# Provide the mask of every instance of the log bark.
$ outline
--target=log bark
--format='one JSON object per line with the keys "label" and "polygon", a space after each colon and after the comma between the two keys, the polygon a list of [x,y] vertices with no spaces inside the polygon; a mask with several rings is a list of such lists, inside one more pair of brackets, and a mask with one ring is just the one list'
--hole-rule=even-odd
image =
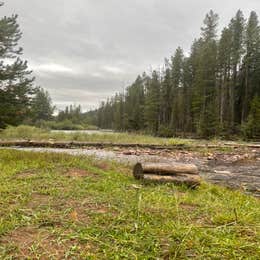
{"label": "log bark", "polygon": [[198,175],[199,172],[197,166],[193,164],[172,163],[142,163],[144,164],[137,163],[134,168],[134,175],[137,179],[145,174],[167,175],[178,175],[183,174]]}
{"label": "log bark", "polygon": [[198,175],[191,175],[185,174],[173,176],[167,175],[168,176],[164,175],[145,174],[143,178],[144,181],[154,182],[161,183],[172,183],[180,185],[183,184],[189,187],[193,187],[194,188],[200,185],[201,181],[201,177]]}
{"label": "log bark", "polygon": [[177,184],[184,184],[190,187],[195,187],[201,184],[201,178],[199,175],[198,169],[195,165],[191,164],[169,163],[138,163],[134,166],[133,173],[134,177],[139,180],[163,183],[165,182],[169,182]]}

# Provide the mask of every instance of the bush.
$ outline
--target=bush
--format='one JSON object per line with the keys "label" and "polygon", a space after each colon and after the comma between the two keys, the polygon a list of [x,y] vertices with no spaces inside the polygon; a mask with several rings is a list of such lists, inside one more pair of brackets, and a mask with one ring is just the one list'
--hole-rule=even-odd
{"label": "bush", "polygon": [[76,124],[69,120],[64,120],[62,121],[38,121],[36,124],[37,127],[48,129],[57,130],[97,130],[98,128],[99,127],[88,125],[80,124]]}
{"label": "bush", "polygon": [[58,122],[54,121],[40,121],[36,123],[37,126],[41,128],[56,130],[84,130],[84,128],[83,126],[78,124],[74,124],[69,120],[66,120]]}

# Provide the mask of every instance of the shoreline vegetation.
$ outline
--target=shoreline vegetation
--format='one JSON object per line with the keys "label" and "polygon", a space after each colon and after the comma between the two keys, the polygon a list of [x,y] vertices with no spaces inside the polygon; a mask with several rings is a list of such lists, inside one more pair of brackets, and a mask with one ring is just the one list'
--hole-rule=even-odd
{"label": "shoreline vegetation", "polygon": [[146,135],[130,133],[123,133],[115,132],[113,133],[104,131],[104,133],[97,133],[94,131],[90,134],[82,132],[73,131],[69,133],[64,132],[52,131],[48,129],[44,129],[31,126],[21,125],[17,127],[10,126],[0,132],[0,140],[20,140],[51,141],[70,141],[93,142],[99,142],[122,143],[136,143],[143,144],[166,145],[180,145],[189,144],[190,141],[188,140],[176,138],[163,138]]}
{"label": "shoreline vegetation", "polygon": [[72,156],[61,154],[25,152],[9,150],[0,150],[0,160],[1,170],[0,181],[5,184],[0,187],[1,220],[0,225],[0,258],[10,257],[43,258],[49,257],[60,258],[69,257],[99,259],[132,258],[132,257],[156,259],[215,258],[228,259],[245,258],[249,256],[253,259],[259,257],[259,238],[260,200],[251,196],[245,195],[240,192],[205,183],[195,190],[191,190],[184,186],[176,186],[172,184],[159,185],[151,184],[142,184],[133,178],[130,168],[121,164],[109,161],[99,161],[83,156]]}
{"label": "shoreline vegetation", "polygon": [[168,138],[156,137],[144,134],[130,133],[123,133],[103,130],[83,131],[53,131],[49,129],[44,129],[31,126],[21,125],[17,127],[10,126],[0,132],[0,146],[3,147],[17,146],[24,147],[41,147],[64,148],[82,148],[91,147],[102,148],[117,147],[128,148],[135,147],[151,149],[168,149],[203,150],[208,149],[223,150],[232,150],[238,148],[259,148],[260,144],[255,142],[245,142],[240,140],[234,141],[229,141],[217,139],[206,140],[196,139],[174,138]]}
{"label": "shoreline vegetation", "polygon": [[43,129],[60,130],[96,130],[100,129],[96,126],[92,125],[82,122],[73,123],[72,121],[67,119],[68,120],[58,121],[40,121],[36,123],[35,122],[35,126]]}

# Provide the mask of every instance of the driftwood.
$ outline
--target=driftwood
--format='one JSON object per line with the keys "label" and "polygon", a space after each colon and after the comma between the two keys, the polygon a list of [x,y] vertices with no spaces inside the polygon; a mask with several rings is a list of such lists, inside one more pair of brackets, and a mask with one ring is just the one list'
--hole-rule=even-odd
{"label": "driftwood", "polygon": [[171,182],[177,184],[182,184],[186,185],[190,187],[195,187],[199,185],[200,185],[201,179],[199,175],[192,175],[185,174],[173,176],[167,175],[161,175],[145,174],[144,176],[144,180],[147,181],[155,182],[166,183]]}
{"label": "driftwood", "polygon": [[134,167],[133,174],[136,179],[143,180],[159,182],[172,182],[178,184],[183,184],[194,187],[200,184],[201,180],[198,169],[195,165],[191,164],[169,163],[137,163]]}

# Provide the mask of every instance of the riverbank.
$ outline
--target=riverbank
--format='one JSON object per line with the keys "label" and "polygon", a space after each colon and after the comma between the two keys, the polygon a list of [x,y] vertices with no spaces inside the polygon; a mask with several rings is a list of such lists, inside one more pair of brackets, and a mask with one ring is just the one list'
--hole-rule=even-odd
{"label": "riverbank", "polygon": [[222,148],[220,152],[218,149],[212,148],[195,149],[187,150],[182,147],[178,147],[174,149],[155,149],[139,147],[102,146],[96,147],[68,148],[28,147],[16,147],[10,148],[22,151],[45,152],[63,153],[78,156],[91,156],[96,159],[101,160],[109,160],[129,165],[131,167],[138,162],[170,162],[191,163],[196,165],[199,169],[201,176],[205,181],[234,189],[238,189],[242,192],[255,195],[254,196],[260,197],[260,149],[245,147],[244,146],[234,149],[229,148],[225,150]]}
{"label": "riverbank", "polygon": [[10,127],[0,132],[0,146],[22,146],[40,147],[65,148],[71,148],[88,146],[103,147],[111,146],[132,147],[138,147],[160,149],[175,149],[182,146],[184,149],[201,148],[209,148],[218,149],[247,147],[252,148],[260,148],[260,143],[258,142],[228,141],[215,139],[209,140],[190,139],[172,138],[163,138],[132,133],[121,133],[101,130],[85,131],[52,131],[29,126],[20,126],[16,127]]}

